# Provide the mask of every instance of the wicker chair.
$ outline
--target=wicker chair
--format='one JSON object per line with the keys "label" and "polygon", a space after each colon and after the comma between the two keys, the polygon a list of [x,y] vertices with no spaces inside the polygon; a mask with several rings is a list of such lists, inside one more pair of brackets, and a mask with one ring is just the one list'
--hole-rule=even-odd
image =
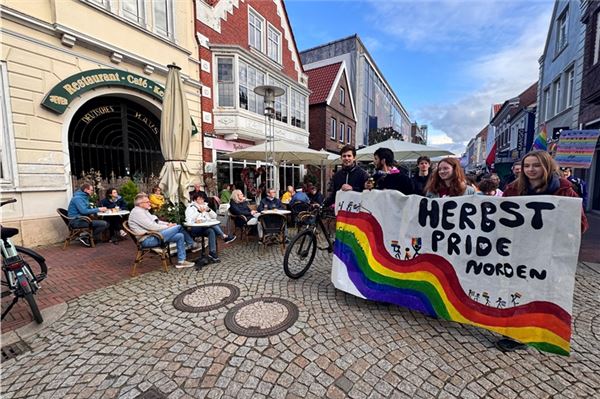
{"label": "wicker chair", "polygon": [[248,242],[248,236],[252,226],[248,226],[247,222],[248,222],[247,218],[243,215],[235,215],[229,212],[229,226],[233,228],[234,234],[238,235],[242,241]]}
{"label": "wicker chair", "polygon": [[[146,255],[151,255],[149,256],[157,255],[160,257],[163,270],[165,273],[169,271],[167,260],[171,261],[170,256],[169,242],[164,242],[162,237],[159,233],[152,232],[144,234],[137,234],[132,231],[127,220],[123,224],[123,228],[133,240],[136,245],[137,250],[135,260],[130,273],[132,277],[136,275],[136,269]],[[158,245],[154,247],[142,247],[141,241],[146,237],[150,237],[151,236],[156,237],[159,241]]]}
{"label": "wicker chair", "polygon": [[[88,217],[82,216],[75,218],[68,217],[68,213],[66,209],[62,208],[55,209],[65,224],[68,230],[68,234],[64,241],[63,250],[69,245],[71,241],[78,238],[82,234],[88,234],[89,236],[91,247],[95,247],[94,235],[93,234],[92,220]],[[77,219],[85,221],[89,225],[85,227],[76,228],[71,226],[70,222]]]}
{"label": "wicker chair", "polygon": [[285,251],[285,240],[286,242],[285,229],[287,224],[287,220],[286,216],[279,214],[264,213],[259,216],[258,221],[261,225],[263,234],[260,240],[262,242],[263,252],[267,245],[274,244],[279,244],[283,255]]}

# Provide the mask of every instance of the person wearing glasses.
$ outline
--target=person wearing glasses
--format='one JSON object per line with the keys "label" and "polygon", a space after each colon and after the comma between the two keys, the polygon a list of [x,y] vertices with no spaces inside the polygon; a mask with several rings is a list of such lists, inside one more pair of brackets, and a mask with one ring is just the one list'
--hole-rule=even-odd
{"label": "person wearing glasses", "polygon": [[[150,214],[151,203],[146,193],[140,193],[136,195],[134,202],[135,206],[131,212],[129,218],[129,225],[132,231],[136,234],[146,234],[150,232],[155,232],[160,234],[165,242],[176,242],[178,263],[174,266],[177,268],[188,268],[194,266],[194,263],[186,260],[186,246],[190,248],[192,252],[196,252],[202,249],[200,243],[196,243],[183,227],[177,224],[160,221],[157,216]],[[156,237],[148,236],[141,240],[142,247],[149,248],[155,247],[159,245],[159,241]]]}

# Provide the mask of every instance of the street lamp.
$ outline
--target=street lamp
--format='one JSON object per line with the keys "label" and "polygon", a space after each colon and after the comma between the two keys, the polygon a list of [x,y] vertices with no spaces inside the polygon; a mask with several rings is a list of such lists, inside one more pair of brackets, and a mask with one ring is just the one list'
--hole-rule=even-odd
{"label": "street lamp", "polygon": [[273,118],[275,115],[275,98],[281,96],[285,93],[284,89],[276,86],[268,85],[262,85],[254,88],[254,93],[264,98],[265,133],[265,147],[266,169],[266,188],[277,188],[275,184],[275,175],[273,155],[274,153],[274,143],[275,139],[274,134],[274,122]]}

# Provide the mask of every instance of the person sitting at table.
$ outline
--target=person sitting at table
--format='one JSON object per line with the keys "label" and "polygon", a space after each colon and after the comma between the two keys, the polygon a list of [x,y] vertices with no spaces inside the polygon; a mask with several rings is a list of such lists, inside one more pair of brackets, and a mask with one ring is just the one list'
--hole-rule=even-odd
{"label": "person sitting at table", "polygon": [[[214,262],[219,262],[220,260],[217,255],[216,238],[217,235],[221,236],[225,244],[228,244],[232,242],[236,239],[236,235],[228,235],[224,233],[219,225],[217,224],[210,226],[191,226],[190,233],[192,237],[207,236],[209,244],[209,251],[208,258]],[[187,208],[185,214],[187,224],[202,223],[218,219],[216,213],[208,207],[208,206],[201,195],[195,195],[190,204]]]}
{"label": "person sitting at table", "polygon": [[[192,252],[196,252],[202,249],[201,244],[195,242],[185,229],[180,225],[159,220],[157,216],[153,215],[149,212],[151,206],[149,198],[147,194],[142,192],[136,195],[134,202],[135,206],[131,212],[128,220],[131,230],[136,234],[146,234],[150,232],[155,232],[160,234],[165,242],[176,242],[178,263],[174,266],[177,268],[188,268],[194,266],[194,263],[186,260],[186,245],[190,248]],[[141,246],[145,248],[151,248],[159,245],[159,239],[152,236],[146,236],[141,241]]]}
{"label": "person sitting at table", "polygon": [[272,188],[269,188],[265,197],[261,200],[259,205],[257,209],[259,213],[265,210],[283,210],[284,208],[280,200],[276,196],[276,190]]}
{"label": "person sitting at table", "polygon": [[[69,224],[74,228],[81,228],[88,227],[89,223],[81,218],[83,216],[91,216],[100,212],[106,212],[106,207],[90,207],[90,196],[94,193],[93,186],[87,182],[81,185],[80,190],[75,192],[68,206],[68,217],[72,219]],[[102,232],[108,227],[108,222],[101,220],[92,220],[91,226],[92,226],[94,238],[97,242],[100,237]],[[90,237],[83,235],[79,237],[79,241],[86,247],[91,247]]]}
{"label": "person sitting at table", "polygon": [[236,187],[232,184],[225,184],[223,187],[222,191],[220,193],[220,198],[221,204],[227,204],[230,202],[232,193],[235,188]]}
{"label": "person sitting at table", "polygon": [[159,209],[164,205],[165,201],[161,188],[159,186],[155,186],[152,190],[152,192],[149,196],[152,211],[155,211]]}
{"label": "person sitting at table", "polygon": [[287,191],[283,194],[281,198],[281,202],[284,204],[289,204],[292,198],[292,197],[295,193],[293,186],[289,185],[291,186],[287,186]]}
{"label": "person sitting at table", "polygon": [[230,202],[230,206],[229,211],[232,215],[237,216],[244,216],[247,220],[245,224],[241,218],[236,218],[236,226],[240,227],[246,224],[250,226],[258,224],[257,223],[258,212],[249,208],[247,201],[241,190],[236,190],[232,191],[232,196]]}
{"label": "person sitting at table", "polygon": [[317,187],[310,184],[307,187],[307,194],[309,198],[311,204],[319,205],[320,207],[323,203],[324,199],[324,197]]}
{"label": "person sitting at table", "polygon": [[300,202],[308,204],[310,203],[310,200],[307,194],[303,192],[303,188],[302,187],[298,187],[297,189],[296,187],[295,193],[292,197],[290,201],[290,206],[293,206],[295,203]]}
{"label": "person sitting at table", "polygon": [[212,210],[217,211],[218,207],[221,202],[220,198],[216,196],[209,197],[205,191],[204,191],[199,183],[194,183],[194,188],[193,190],[189,192],[190,199],[196,195],[201,195],[204,199],[204,200]]}
{"label": "person sitting at table", "polygon": [[[119,212],[121,210],[127,210],[127,205],[123,198],[118,193],[117,189],[112,187],[107,190],[105,198],[99,203],[109,211]],[[118,244],[118,235],[125,238],[127,234],[122,228],[122,216],[111,216],[106,219],[109,224],[110,240],[113,244]]]}

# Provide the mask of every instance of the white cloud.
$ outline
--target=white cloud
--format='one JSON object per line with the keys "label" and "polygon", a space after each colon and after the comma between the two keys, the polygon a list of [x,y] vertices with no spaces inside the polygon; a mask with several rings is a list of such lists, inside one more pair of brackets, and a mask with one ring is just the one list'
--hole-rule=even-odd
{"label": "white cloud", "polygon": [[[538,58],[542,54],[550,18],[551,10],[546,11],[532,18],[514,41],[495,52],[480,57],[464,68],[463,75],[477,83],[477,89],[469,93],[464,93],[455,101],[430,104],[415,112],[417,119],[421,122],[428,123],[433,129],[446,134],[455,143],[464,145],[472,138],[489,122],[490,108],[493,103],[501,103],[510,98],[518,95],[538,79],[539,70]],[[519,29],[516,25],[512,29]]]}
{"label": "white cloud", "polygon": [[[403,0],[371,0],[373,13],[367,18],[382,31],[403,42],[407,48],[422,51],[443,51],[464,50],[468,48],[478,48],[503,41],[514,34],[514,27],[522,25],[528,22],[528,16],[526,12],[519,11],[515,13],[515,5],[522,9],[535,8],[540,5],[538,1],[476,0],[431,0],[427,1]],[[486,42],[481,42],[482,37],[491,38]]]}

